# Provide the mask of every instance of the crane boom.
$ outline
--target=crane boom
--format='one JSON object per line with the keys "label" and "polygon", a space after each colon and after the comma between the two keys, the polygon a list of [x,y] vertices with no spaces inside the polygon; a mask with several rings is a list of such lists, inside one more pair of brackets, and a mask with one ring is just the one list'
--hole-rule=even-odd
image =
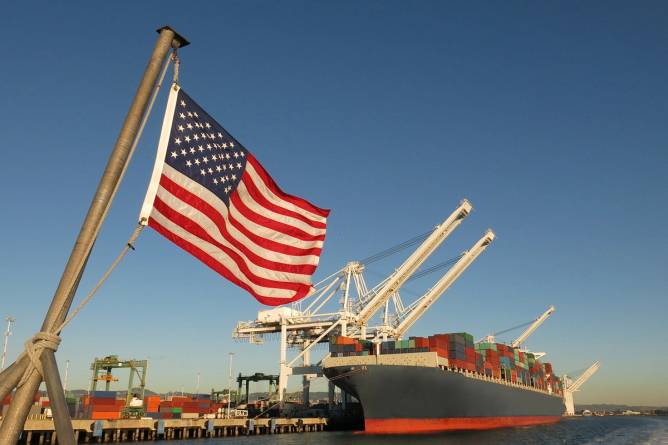
{"label": "crane boom", "polygon": [[578,391],[581,386],[594,374],[597,372],[600,367],[600,362],[596,361],[585,371],[570,385],[568,386],[567,390],[571,392]]}
{"label": "crane boom", "polygon": [[573,382],[569,384],[570,380],[567,375],[563,377],[564,387],[564,391],[563,396],[566,409],[566,414],[571,416],[575,414],[573,395],[591,376],[597,372],[600,367],[600,362],[596,361]]}
{"label": "crane boom", "polygon": [[468,200],[464,199],[457,208],[441,225],[437,226],[427,238],[409,257],[387,280],[379,290],[372,296],[370,300],[358,313],[356,323],[361,326],[365,325],[385,303],[405,282],[435,250],[452,232],[472,210],[472,206]]}
{"label": "crane boom", "polygon": [[487,247],[494,240],[495,236],[493,230],[488,230],[480,240],[456,262],[431,289],[421,297],[417,304],[401,322],[396,328],[395,335],[397,338],[402,336],[429,308],[432,304],[436,302],[440,297],[459,277],[470,265]]}
{"label": "crane boom", "polygon": [[552,313],[556,310],[554,306],[550,306],[547,310],[530,325],[512,344],[512,347],[515,348],[519,347],[530,335],[550,317]]}

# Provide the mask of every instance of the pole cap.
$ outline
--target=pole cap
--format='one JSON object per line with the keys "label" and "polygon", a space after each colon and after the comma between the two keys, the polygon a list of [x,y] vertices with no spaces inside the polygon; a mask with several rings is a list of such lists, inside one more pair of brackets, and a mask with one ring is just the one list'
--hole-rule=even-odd
{"label": "pole cap", "polygon": [[164,30],[171,30],[174,34],[174,38],[172,44],[173,47],[177,48],[181,48],[186,46],[190,44],[188,40],[178,33],[171,27],[167,25],[156,30],[156,32],[160,33]]}

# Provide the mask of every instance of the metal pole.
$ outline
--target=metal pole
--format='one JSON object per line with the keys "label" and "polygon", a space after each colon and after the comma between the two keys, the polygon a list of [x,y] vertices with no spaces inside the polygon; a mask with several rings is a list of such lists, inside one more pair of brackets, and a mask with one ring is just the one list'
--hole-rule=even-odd
{"label": "metal pole", "polygon": [[228,394],[227,413],[226,418],[230,418],[231,399],[232,379],[232,364],[234,353],[232,352],[228,352],[229,358],[229,364],[228,385]]}
{"label": "metal pole", "polygon": [[198,397],[200,385],[200,374],[198,371],[197,376],[197,380],[196,384],[195,397],[193,398],[197,399]]}
{"label": "metal pole", "polygon": [[64,378],[63,385],[63,389],[66,395],[67,390],[69,373],[69,369],[70,361],[68,360],[66,360],[66,365]]}
{"label": "metal pole", "polygon": [[[58,327],[65,319],[68,312],[91,250],[127,163],[131,147],[136,135],[161,68],[171,47],[182,47],[189,43],[169,27],[164,27],[159,30],[160,35],[129,110],[94,196],[43,323],[41,330],[49,332]],[[33,371],[24,384],[18,388],[0,427],[0,445],[12,445],[17,442],[28,414],[33,396],[38,389],[42,378],[38,372]],[[63,412],[62,408],[54,409],[54,413]],[[53,401],[58,397],[50,393],[50,397]],[[68,433],[57,431],[58,437]],[[41,357],[48,357],[45,351]],[[24,368],[28,361],[23,360]]]}
{"label": "metal pole", "polygon": [[54,351],[47,349],[42,353],[41,360],[43,366],[45,375],[44,377],[48,393],[57,436],[58,443],[70,445],[76,443],[71,419],[64,395],[64,390],[60,378]]}
{"label": "metal pole", "polygon": [[0,366],[0,371],[4,370],[7,353],[8,341],[9,336],[11,336],[11,327],[15,320],[13,317],[6,317],[7,324],[7,328],[4,336],[3,345],[3,349],[2,358]]}

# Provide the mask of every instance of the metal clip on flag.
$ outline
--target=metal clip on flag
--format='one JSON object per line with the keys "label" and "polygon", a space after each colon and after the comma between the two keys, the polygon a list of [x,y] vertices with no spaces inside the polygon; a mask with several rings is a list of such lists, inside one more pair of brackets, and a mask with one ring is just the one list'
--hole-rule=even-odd
{"label": "metal clip on flag", "polygon": [[257,159],[181,89],[176,86],[171,88],[160,137],[156,162],[140,216],[140,220],[232,282],[251,293],[261,303],[274,306],[301,299],[311,292],[311,278],[317,267],[325,238],[328,210],[317,207],[303,199],[283,192],[260,164]]}

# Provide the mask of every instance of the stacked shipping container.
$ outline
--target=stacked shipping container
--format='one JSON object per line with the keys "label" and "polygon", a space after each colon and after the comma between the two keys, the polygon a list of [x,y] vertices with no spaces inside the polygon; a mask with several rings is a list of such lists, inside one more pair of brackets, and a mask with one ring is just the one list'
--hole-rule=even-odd
{"label": "stacked shipping container", "polygon": [[84,417],[94,420],[102,420],[121,419],[121,412],[125,405],[125,399],[117,399],[117,393],[114,391],[95,391],[89,396],[84,396],[83,401]]}
{"label": "stacked shipping container", "polygon": [[[563,391],[561,380],[554,374],[549,363],[543,364],[532,354],[501,343],[474,343],[472,335],[465,333],[434,334],[428,337],[411,337],[407,340],[391,340],[380,343],[380,354],[395,354],[421,352],[436,352],[439,356],[448,360],[448,367],[473,372],[490,377],[526,385],[559,394]],[[333,336],[330,340],[330,352],[333,357],[372,355],[376,353],[375,345],[369,341],[341,336]]]}

